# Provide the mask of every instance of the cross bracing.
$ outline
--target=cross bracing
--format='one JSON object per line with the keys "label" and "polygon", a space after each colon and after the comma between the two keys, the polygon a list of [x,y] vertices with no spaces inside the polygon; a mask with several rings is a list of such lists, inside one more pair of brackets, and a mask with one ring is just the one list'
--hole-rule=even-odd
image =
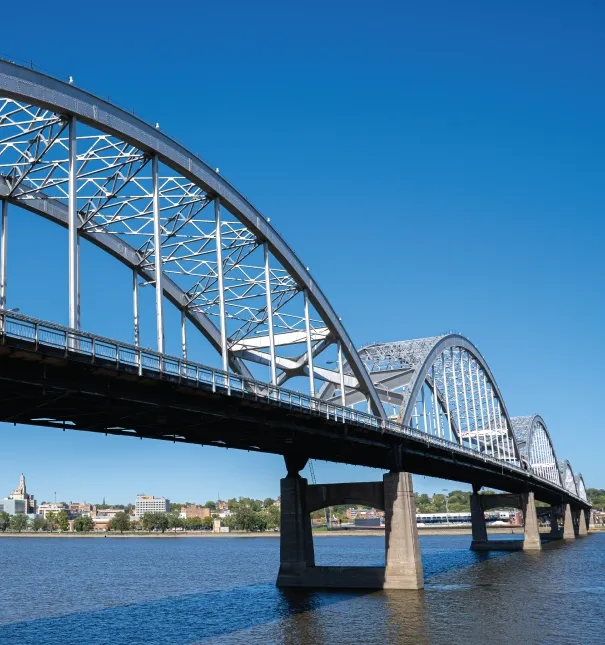
{"label": "cross bracing", "polygon": [[[139,286],[151,285],[155,292],[155,321],[158,353],[164,354],[164,307],[167,302],[181,310],[183,359],[187,360],[186,320],[220,353],[222,369],[251,379],[262,368],[268,383],[304,390],[330,403],[370,411],[386,424],[390,418],[439,442],[450,442],[510,466],[531,469],[536,476],[556,483],[555,455],[545,424],[537,425],[525,453],[492,374],[478,350],[466,338],[454,334],[399,342],[374,344],[357,352],[337,315],[307,269],[266,219],[231,184],[197,157],[153,127],[114,106],[75,87],[0,60],[0,309],[7,306],[6,258],[8,213],[25,209],[67,228],[69,265],[69,326],[80,329],[80,292],[79,239],[89,240],[132,269],[133,345],[139,347]],[[584,491],[582,476],[574,477],[569,463],[560,476],[567,491]]]}
{"label": "cross bracing", "polygon": [[[383,412],[373,385],[338,317],[306,269],[264,217],[221,176],[163,134],[109,104],[58,80],[0,61],[0,190],[6,201],[35,212],[43,204],[43,215],[61,214],[54,220],[69,228],[70,280],[70,325],[80,327],[78,240],[80,236],[117,251],[108,238],[116,238],[123,252],[120,259],[130,265],[143,282],[133,279],[133,339],[138,342],[139,332],[137,287],[150,283],[156,290],[157,347],[164,352],[164,295],[221,351],[223,368],[249,374],[259,365],[269,367],[271,382],[282,384],[297,376],[305,376],[312,394],[323,380],[339,384],[345,381],[363,393],[365,405],[381,416]],[[351,375],[344,377],[341,366],[345,360],[353,366]]]}

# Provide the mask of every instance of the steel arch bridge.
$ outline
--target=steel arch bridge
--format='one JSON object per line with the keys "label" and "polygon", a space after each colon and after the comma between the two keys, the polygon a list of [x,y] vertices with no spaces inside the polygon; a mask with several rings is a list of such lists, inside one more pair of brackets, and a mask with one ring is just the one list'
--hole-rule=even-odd
{"label": "steel arch bridge", "polygon": [[[287,401],[301,412],[325,414],[327,419],[378,432],[383,436],[413,438],[429,447],[504,468],[510,478],[533,478],[548,489],[587,503],[582,475],[575,476],[568,462],[558,462],[545,422],[538,416],[510,417],[494,376],[475,345],[458,334],[368,346],[357,351],[338,316],[311,274],[267,219],[217,171],[154,126],[70,83],[0,60],[0,320],[4,346],[32,343],[35,351],[60,350],[69,358],[99,360],[98,348],[121,369],[156,370],[163,378],[170,365],[180,377],[196,380],[202,367],[188,361],[188,347],[201,338],[219,353],[221,370],[212,372],[212,392],[220,380],[229,396],[236,391],[266,397],[266,404]],[[31,319],[7,310],[7,273],[8,223],[14,207],[27,210],[68,230],[69,328]],[[89,241],[132,270],[132,340],[130,344],[94,337],[81,331],[80,300],[81,286],[79,240]],[[140,348],[140,283],[154,286],[157,353]],[[165,303],[180,311],[182,357],[168,357],[165,352]],[[28,423],[65,424],[65,419],[28,416]],[[187,328],[193,328],[196,340],[187,337]]]}

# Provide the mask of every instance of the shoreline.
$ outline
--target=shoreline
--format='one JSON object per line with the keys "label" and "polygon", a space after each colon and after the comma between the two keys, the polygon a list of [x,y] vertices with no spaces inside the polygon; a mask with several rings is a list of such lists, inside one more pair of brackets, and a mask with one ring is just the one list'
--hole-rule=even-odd
{"label": "shoreline", "polygon": [[[57,539],[61,538],[74,539],[131,539],[135,538],[150,539],[179,539],[252,538],[280,538],[280,531],[270,531],[249,533],[237,531],[226,533],[215,533],[208,531],[165,533],[128,532],[123,534],[110,532],[87,533],[65,532],[32,532],[12,533],[8,531],[0,533],[0,538],[46,538]],[[329,531],[325,530],[313,531],[313,537],[379,537],[384,536],[384,529],[334,529]],[[472,535],[471,528],[460,528],[450,527],[436,528],[418,528],[419,535]],[[488,534],[523,535],[523,527],[517,527],[505,528],[500,527],[487,530]]]}
{"label": "shoreline", "polygon": [[[249,533],[238,531],[226,533],[216,533],[208,531],[165,533],[130,532],[122,534],[110,532],[87,533],[65,532],[29,532],[15,533],[7,531],[0,533],[0,539],[9,538],[92,539],[210,539],[225,538],[229,539],[260,538],[280,538],[280,531],[257,532]],[[313,531],[313,537],[384,537],[384,529],[366,529],[338,529]],[[418,532],[419,536],[425,535],[432,536],[444,535],[453,536],[473,535],[471,528],[444,527],[440,528],[433,527],[429,528],[419,527]],[[523,527],[495,527],[487,529],[488,535],[523,535],[524,531]],[[592,528],[589,533],[605,532],[605,528]],[[545,534],[550,532],[548,527],[540,528],[540,533]]]}

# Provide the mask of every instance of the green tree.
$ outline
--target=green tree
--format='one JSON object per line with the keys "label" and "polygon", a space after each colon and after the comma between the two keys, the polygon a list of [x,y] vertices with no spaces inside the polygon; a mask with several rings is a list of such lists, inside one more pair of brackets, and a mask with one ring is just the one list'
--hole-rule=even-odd
{"label": "green tree", "polygon": [[56,522],[58,527],[61,531],[65,531],[69,530],[69,521],[67,512],[64,510],[60,510],[56,515]]}
{"label": "green tree", "polygon": [[212,510],[216,510],[217,506],[215,502],[208,500],[203,506]]}
{"label": "green tree", "polygon": [[266,508],[270,508],[274,503],[276,501],[271,498],[266,498],[263,503],[263,507]]}
{"label": "green tree", "polygon": [[[280,508],[270,505],[263,513],[268,529],[272,529],[279,528],[280,526],[281,513]],[[325,513],[321,510],[321,519],[325,519]]]}
{"label": "green tree", "polygon": [[195,516],[191,517],[185,519],[185,527],[188,529],[194,530],[202,528],[204,518]]}
{"label": "green tree", "polygon": [[88,532],[94,529],[94,524],[93,519],[89,516],[85,516],[84,515],[77,517],[74,521],[74,530],[77,532]]}
{"label": "green tree", "polygon": [[55,512],[48,512],[45,517],[48,527],[51,532],[56,528],[58,527],[57,520],[57,513]]}
{"label": "green tree", "polygon": [[28,522],[27,515],[23,514],[17,514],[19,515],[14,515],[10,517],[10,530],[20,533],[27,528]]}
{"label": "green tree", "polygon": [[234,528],[248,532],[254,532],[266,530],[267,526],[267,522],[261,513],[255,511],[250,508],[241,506],[234,515],[230,524],[232,524]]}
{"label": "green tree", "polygon": [[10,515],[6,512],[2,511],[1,513],[0,511],[0,531],[5,532],[9,526],[10,522]]}
{"label": "green tree", "polygon": [[163,534],[170,526],[170,519],[167,513],[157,513],[156,521],[155,524],[155,528],[160,530]]}
{"label": "green tree", "polygon": [[155,529],[156,513],[145,513],[141,518],[141,522],[143,529],[149,532]]}
{"label": "green tree", "polygon": [[210,529],[213,527],[214,519],[214,518],[210,517],[201,518],[202,520],[202,528],[206,529]]}
{"label": "green tree", "polygon": [[36,532],[45,530],[48,528],[48,524],[44,517],[40,516],[35,516],[31,521],[30,526],[31,530]]}
{"label": "green tree", "polygon": [[110,530],[118,531],[122,534],[124,531],[128,531],[131,527],[131,523],[130,519],[127,514],[123,512],[118,512],[110,521],[109,526]]}
{"label": "green tree", "polygon": [[181,518],[178,512],[171,512],[166,514],[168,521],[168,528],[173,529],[175,532],[177,528],[183,528],[185,524],[183,518]]}

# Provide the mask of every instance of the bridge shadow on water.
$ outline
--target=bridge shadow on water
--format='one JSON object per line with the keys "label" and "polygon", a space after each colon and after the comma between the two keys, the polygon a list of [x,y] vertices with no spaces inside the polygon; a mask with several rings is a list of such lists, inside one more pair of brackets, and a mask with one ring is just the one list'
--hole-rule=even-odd
{"label": "bridge shadow on water", "polygon": [[[192,593],[89,611],[75,611],[70,614],[9,623],[0,626],[0,644],[5,645],[82,645],[87,644],[110,645],[190,645],[209,642],[244,643],[253,641],[288,645],[303,645],[334,641],[334,621],[361,629],[369,616],[380,625],[378,632],[390,642],[424,644],[427,597],[425,593],[410,591],[357,591],[280,590],[270,581],[227,589]],[[506,554],[469,552],[467,540],[454,539],[448,544],[427,537],[422,539],[424,573],[428,589],[433,576],[471,566]],[[336,540],[328,539],[321,544],[329,551],[336,546]],[[357,542],[357,538],[346,538],[347,543]],[[366,565],[383,565],[379,560]]]}

